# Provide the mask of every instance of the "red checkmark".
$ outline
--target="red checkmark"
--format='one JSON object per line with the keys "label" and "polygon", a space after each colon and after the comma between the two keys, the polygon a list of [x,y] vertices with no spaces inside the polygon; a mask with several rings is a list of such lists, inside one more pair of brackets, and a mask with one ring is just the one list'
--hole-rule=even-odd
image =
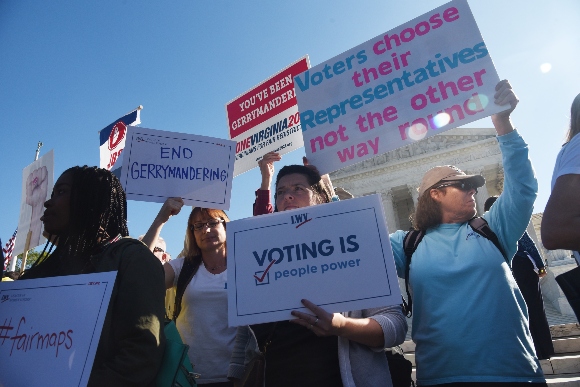
{"label": "red checkmark", "polygon": [[255,275],[254,276],[254,277],[257,281],[261,283],[265,278],[268,272],[273,265],[276,261],[277,260],[272,260],[268,267],[266,269],[263,273],[262,277],[260,278]]}
{"label": "red checkmark", "polygon": [[297,225],[296,228],[297,228],[308,222],[312,220],[312,218],[310,219],[308,219]]}

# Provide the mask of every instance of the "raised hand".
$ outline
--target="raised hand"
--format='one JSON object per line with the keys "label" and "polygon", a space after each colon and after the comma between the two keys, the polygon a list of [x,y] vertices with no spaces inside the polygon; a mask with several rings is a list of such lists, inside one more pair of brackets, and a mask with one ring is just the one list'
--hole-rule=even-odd
{"label": "raised hand", "polygon": [[265,190],[269,190],[271,185],[272,179],[275,171],[274,162],[282,160],[279,153],[273,152],[269,152],[263,156],[263,157],[258,163],[262,177],[262,181],[260,189]]}

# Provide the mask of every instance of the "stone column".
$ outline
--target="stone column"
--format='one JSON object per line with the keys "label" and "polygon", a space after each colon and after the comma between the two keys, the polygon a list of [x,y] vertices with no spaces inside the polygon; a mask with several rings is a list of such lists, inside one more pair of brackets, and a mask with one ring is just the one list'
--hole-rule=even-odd
{"label": "stone column", "polygon": [[417,207],[418,199],[418,194],[419,196],[417,189],[419,187],[420,183],[414,182],[411,183],[406,185],[412,198],[415,209]]}
{"label": "stone column", "polygon": [[384,209],[385,212],[385,216],[389,232],[390,234],[398,229],[398,222],[396,221],[396,217],[394,208],[392,192],[389,188],[387,191],[380,191],[381,196]]}

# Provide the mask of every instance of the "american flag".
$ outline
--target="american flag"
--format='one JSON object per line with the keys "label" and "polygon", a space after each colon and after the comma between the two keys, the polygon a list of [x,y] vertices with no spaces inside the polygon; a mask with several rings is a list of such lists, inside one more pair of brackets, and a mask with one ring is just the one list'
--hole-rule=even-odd
{"label": "american flag", "polygon": [[2,250],[4,257],[4,271],[6,271],[10,262],[12,258],[12,253],[14,249],[15,245],[15,238],[17,234],[17,228],[14,233],[7,243],[6,244],[6,245]]}

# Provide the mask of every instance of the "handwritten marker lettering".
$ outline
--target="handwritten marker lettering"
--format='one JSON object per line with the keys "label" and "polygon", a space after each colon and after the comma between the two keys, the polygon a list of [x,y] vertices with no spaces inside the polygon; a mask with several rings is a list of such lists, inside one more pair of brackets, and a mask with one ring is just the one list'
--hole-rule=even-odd
{"label": "handwritten marker lettering", "polygon": [[14,350],[23,352],[45,350],[54,348],[55,357],[59,357],[59,349],[62,353],[63,348],[67,350],[71,349],[73,345],[73,329],[49,332],[37,330],[32,326],[28,328],[33,332],[25,333],[21,333],[27,328],[26,323],[26,319],[23,315],[16,326],[12,325],[12,318],[4,320],[4,325],[0,326],[0,346],[3,346],[7,338],[13,342],[8,356],[12,356]]}

